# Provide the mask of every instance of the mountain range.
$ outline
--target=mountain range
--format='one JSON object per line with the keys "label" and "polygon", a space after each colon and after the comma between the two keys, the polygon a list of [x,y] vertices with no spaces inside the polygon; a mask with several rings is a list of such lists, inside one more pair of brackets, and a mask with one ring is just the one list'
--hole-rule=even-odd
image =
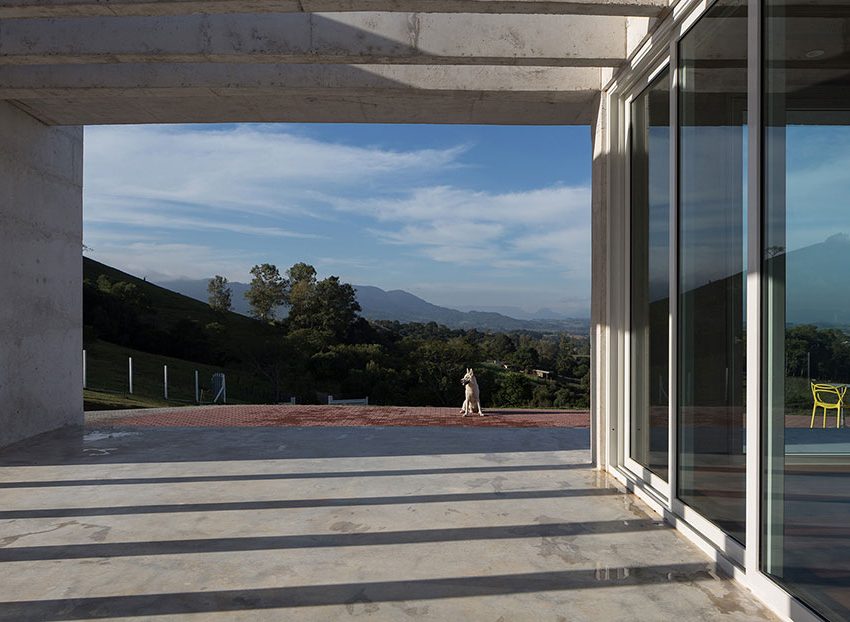
{"label": "mountain range", "polygon": [[785,291],[787,299],[786,306],[786,321],[790,324],[814,324],[819,326],[850,327],[850,236],[844,233],[836,233],[822,242],[788,252],[785,258],[787,274]]}
{"label": "mountain range", "polygon": [[[488,331],[503,331],[524,330],[544,332],[565,332],[583,336],[589,333],[589,319],[571,318],[551,312],[554,317],[545,317],[545,311],[529,314],[515,307],[503,307],[507,311],[516,311],[525,316],[520,318],[489,310],[484,311],[471,309],[461,310],[435,305],[404,290],[384,290],[375,286],[355,285],[358,301],[362,309],[361,314],[368,319],[423,323],[434,322],[456,329],[476,329]],[[208,298],[207,279],[182,279],[159,282],[161,286],[195,299],[206,302]],[[233,310],[244,315],[249,314],[249,307],[244,295],[250,286],[240,282],[230,282]]]}

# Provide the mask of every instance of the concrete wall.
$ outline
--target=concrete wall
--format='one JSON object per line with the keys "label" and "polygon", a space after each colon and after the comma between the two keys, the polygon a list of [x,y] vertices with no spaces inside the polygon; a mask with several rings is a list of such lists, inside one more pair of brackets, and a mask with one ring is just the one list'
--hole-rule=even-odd
{"label": "concrete wall", "polygon": [[603,94],[597,98],[597,111],[591,128],[593,161],[592,168],[592,204],[591,331],[592,364],[591,369],[591,451],[593,464],[599,469],[605,469],[608,462],[608,452],[607,434],[610,428],[607,416],[608,368],[609,357],[608,294],[609,283],[608,272],[608,180],[609,152],[605,98]]}
{"label": "concrete wall", "polygon": [[82,423],[82,253],[82,173],[83,135],[81,127],[47,127],[8,103],[0,102],[0,293],[4,298],[0,311],[0,447],[39,433],[63,426]]}

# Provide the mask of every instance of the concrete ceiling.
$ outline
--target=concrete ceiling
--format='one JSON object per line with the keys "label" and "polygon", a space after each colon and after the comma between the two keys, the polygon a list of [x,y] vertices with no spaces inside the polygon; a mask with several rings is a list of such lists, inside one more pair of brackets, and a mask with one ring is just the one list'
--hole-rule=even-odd
{"label": "concrete ceiling", "polygon": [[267,121],[543,124],[588,124],[603,80],[623,62],[667,8],[664,0],[287,0],[0,0],[0,99],[10,100],[45,123],[64,125],[116,123],[223,122]]}

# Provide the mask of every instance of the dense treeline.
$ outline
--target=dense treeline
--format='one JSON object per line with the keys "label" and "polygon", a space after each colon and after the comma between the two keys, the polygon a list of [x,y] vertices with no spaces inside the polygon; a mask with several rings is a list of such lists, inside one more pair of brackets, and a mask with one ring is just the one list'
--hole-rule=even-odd
{"label": "dense treeline", "polygon": [[804,409],[803,412],[808,412],[812,404],[812,397],[809,382],[850,383],[850,336],[843,330],[835,328],[822,328],[812,325],[800,325],[787,328],[785,338],[785,407]]}
{"label": "dense treeline", "polygon": [[833,328],[819,328],[813,325],[800,325],[786,329],[786,376],[808,377],[821,381],[850,382],[850,339],[844,331]]}
{"label": "dense treeline", "polygon": [[[266,263],[255,267],[251,291],[246,295],[254,308],[256,332],[238,339],[229,338],[235,318],[246,319],[229,312],[230,296],[226,279],[216,276],[210,283],[210,305],[205,316],[164,319],[157,309],[156,290],[143,283],[111,279],[103,274],[84,281],[84,318],[87,340],[97,338],[148,352],[248,370],[267,383],[268,393],[263,400],[284,401],[293,396],[301,403],[322,402],[328,393],[338,397],[369,397],[370,403],[394,405],[459,405],[463,395],[459,381],[467,366],[475,369],[485,406],[587,407],[589,399],[589,340],[565,334],[515,333],[487,333],[475,330],[451,330],[435,323],[413,324],[384,321],[370,322],[360,316],[354,288],[333,276],[319,281],[312,266],[300,262],[281,275],[275,266]],[[281,305],[288,312],[285,318],[275,317]]]}

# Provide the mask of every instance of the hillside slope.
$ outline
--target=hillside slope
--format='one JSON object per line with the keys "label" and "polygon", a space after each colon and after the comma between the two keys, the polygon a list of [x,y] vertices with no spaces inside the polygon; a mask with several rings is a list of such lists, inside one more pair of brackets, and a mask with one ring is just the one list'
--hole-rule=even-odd
{"label": "hillside slope", "polygon": [[218,323],[225,327],[218,345],[221,349],[229,353],[238,353],[244,350],[246,346],[274,335],[278,332],[275,328],[235,312],[218,313],[214,311],[205,303],[126,273],[84,256],[83,275],[85,280],[96,283],[99,277],[104,276],[112,282],[128,282],[134,284],[147,297],[154,312],[146,316],[145,320],[156,328],[167,332],[181,320],[192,320],[203,326]]}

